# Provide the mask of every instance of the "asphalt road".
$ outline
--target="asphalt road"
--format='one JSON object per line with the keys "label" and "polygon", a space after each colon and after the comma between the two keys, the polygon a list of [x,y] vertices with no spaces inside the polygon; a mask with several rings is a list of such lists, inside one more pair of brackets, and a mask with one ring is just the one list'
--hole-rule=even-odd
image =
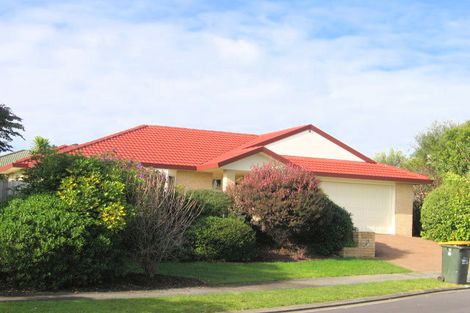
{"label": "asphalt road", "polygon": [[303,313],[312,312],[351,313],[422,313],[470,313],[470,290],[468,289],[464,290],[436,293],[416,296],[392,300],[383,301],[366,304],[346,306],[345,307],[298,311]]}

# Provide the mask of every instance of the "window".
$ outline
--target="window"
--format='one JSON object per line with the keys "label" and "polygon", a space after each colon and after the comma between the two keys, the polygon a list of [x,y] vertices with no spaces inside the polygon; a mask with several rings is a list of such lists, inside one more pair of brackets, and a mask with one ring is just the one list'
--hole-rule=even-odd
{"label": "window", "polygon": [[212,188],[215,189],[222,189],[222,180],[220,179],[213,179],[212,182]]}

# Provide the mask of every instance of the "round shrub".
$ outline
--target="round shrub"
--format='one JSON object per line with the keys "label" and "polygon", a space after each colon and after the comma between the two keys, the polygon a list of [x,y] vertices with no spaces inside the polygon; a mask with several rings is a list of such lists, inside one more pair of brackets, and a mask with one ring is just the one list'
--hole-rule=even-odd
{"label": "round shrub", "polygon": [[470,178],[464,177],[454,174],[447,174],[444,179],[443,184],[428,194],[424,201],[421,211],[422,237],[436,241],[470,241]]}
{"label": "round shrub", "polygon": [[353,243],[352,234],[354,229],[350,214],[350,213],[330,200],[326,195],[320,201],[322,209],[322,214],[311,220],[306,222],[298,237],[298,242],[308,246],[312,253],[322,255],[330,255],[339,251],[344,247]]}
{"label": "round shrub", "polygon": [[329,254],[336,252],[352,241],[352,222],[348,212],[334,204],[321,190],[313,173],[304,170],[298,167],[275,164],[267,164],[253,168],[247,176],[230,191],[234,204],[234,209],[245,216],[249,221],[260,233],[269,236],[278,246],[285,247],[300,245],[309,245],[316,253]]}
{"label": "round shrub", "polygon": [[239,261],[246,261],[251,259],[256,254],[255,245],[256,243],[254,230],[248,225],[244,223],[241,219],[233,217],[224,218],[218,217],[206,217],[193,227],[192,234],[194,245],[194,253],[197,259],[212,260]]}
{"label": "round shrub", "polygon": [[101,278],[104,270],[109,268],[110,247],[111,243],[109,238],[96,232],[94,221],[81,215],[77,212],[69,211],[67,206],[53,194],[31,195],[24,199],[14,199],[2,211],[0,215],[0,276],[7,280],[7,284],[17,287],[32,287],[40,289],[55,289],[71,285],[81,285],[95,282]]}
{"label": "round shrub", "polygon": [[197,201],[200,206],[202,207],[202,211],[200,217],[215,216],[223,217],[228,216],[230,208],[232,204],[230,197],[221,191],[207,190],[194,190],[189,192],[189,194],[193,199]]}

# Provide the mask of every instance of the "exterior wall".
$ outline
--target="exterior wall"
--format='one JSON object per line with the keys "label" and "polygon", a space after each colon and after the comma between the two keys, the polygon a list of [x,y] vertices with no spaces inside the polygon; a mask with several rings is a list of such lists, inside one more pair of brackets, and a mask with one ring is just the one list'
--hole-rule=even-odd
{"label": "exterior wall", "polygon": [[260,165],[269,161],[273,160],[272,158],[267,155],[263,153],[258,153],[244,158],[225,165],[221,167],[222,169],[227,170],[232,170],[236,171],[245,172],[250,171],[253,166]]}
{"label": "exterior wall", "polygon": [[222,186],[222,190],[225,192],[229,186],[235,184],[236,180],[236,172],[234,171],[229,170],[225,170],[223,171]]}
{"label": "exterior wall", "polygon": [[357,161],[364,161],[350,152],[311,130],[307,130],[272,143],[267,145],[266,147],[276,153],[283,155],[297,156],[321,158]]}
{"label": "exterior wall", "polygon": [[356,179],[345,179],[339,178],[319,177],[321,187],[331,200],[348,210],[351,214],[354,225],[361,231],[371,231],[379,233],[391,234],[395,234],[395,225],[394,202],[395,186],[394,182],[364,180]]}
{"label": "exterior wall", "polygon": [[213,177],[212,173],[203,172],[191,171],[178,170],[176,174],[176,178],[175,180],[177,185],[182,185],[189,189],[212,189],[212,181]]}
{"label": "exterior wall", "polygon": [[410,184],[397,183],[395,190],[396,190],[395,195],[395,234],[412,237],[413,212],[413,205],[414,195],[413,186]]}

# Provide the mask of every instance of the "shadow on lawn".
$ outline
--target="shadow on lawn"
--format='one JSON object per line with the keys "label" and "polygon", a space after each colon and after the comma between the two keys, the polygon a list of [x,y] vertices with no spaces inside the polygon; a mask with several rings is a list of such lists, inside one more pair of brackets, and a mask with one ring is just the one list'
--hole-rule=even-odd
{"label": "shadow on lawn", "polygon": [[228,303],[210,298],[198,300],[189,297],[181,299],[162,298],[146,299],[124,299],[102,300],[91,300],[84,297],[78,298],[47,301],[26,301],[0,302],[0,312],[23,312],[48,313],[77,312],[86,313],[133,312],[157,312],[161,313],[172,312],[176,313],[183,312],[191,312],[193,313],[204,312],[208,313],[213,312],[221,312],[233,309],[235,303]]}

